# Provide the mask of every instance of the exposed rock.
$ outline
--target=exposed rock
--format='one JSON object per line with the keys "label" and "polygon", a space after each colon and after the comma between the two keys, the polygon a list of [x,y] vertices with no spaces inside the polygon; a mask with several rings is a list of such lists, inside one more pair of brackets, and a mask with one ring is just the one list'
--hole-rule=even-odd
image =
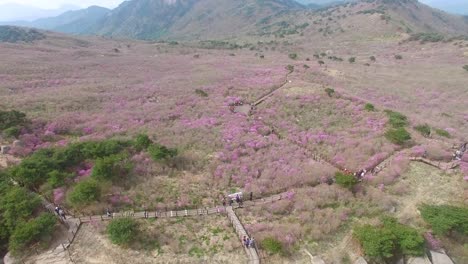
{"label": "exposed rock", "polygon": [[0,153],[3,154],[8,154],[8,153],[10,150],[11,149],[10,146],[4,145],[0,147]]}
{"label": "exposed rock", "polygon": [[425,257],[412,257],[408,259],[407,264],[431,264],[430,260],[426,257],[428,256],[423,256]]}
{"label": "exposed rock", "polygon": [[432,259],[432,263],[435,264],[454,264],[454,263],[450,258],[449,256],[444,253],[434,252],[436,251],[430,251],[430,252]]}
{"label": "exposed rock", "polygon": [[12,147],[23,147],[24,146],[23,142],[19,140],[15,140],[12,145],[14,146]]}
{"label": "exposed rock", "polygon": [[354,263],[355,264],[367,264],[367,262],[363,257],[359,257]]}

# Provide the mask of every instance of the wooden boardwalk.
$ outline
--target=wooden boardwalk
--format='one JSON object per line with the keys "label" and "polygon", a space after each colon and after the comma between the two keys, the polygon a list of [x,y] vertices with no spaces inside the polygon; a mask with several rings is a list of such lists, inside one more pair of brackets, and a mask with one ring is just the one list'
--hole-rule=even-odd
{"label": "wooden boardwalk", "polygon": [[[243,238],[246,237],[251,238],[238,218],[233,209],[234,208],[230,206],[226,208],[226,209],[228,217],[236,232],[242,244],[243,244]],[[256,248],[248,247],[248,248],[244,246],[245,251],[249,259],[249,263],[252,264],[259,264],[260,262],[259,256]]]}

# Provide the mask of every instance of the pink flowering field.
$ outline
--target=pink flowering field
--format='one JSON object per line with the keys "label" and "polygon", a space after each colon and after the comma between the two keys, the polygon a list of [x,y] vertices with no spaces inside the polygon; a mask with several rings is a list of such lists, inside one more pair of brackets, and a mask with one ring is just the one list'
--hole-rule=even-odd
{"label": "pink flowering field", "polygon": [[[259,47],[255,50],[202,49],[182,44],[176,45],[97,39],[77,39],[55,35],[37,44],[0,44],[0,97],[2,109],[15,109],[25,112],[33,121],[33,130],[20,136],[23,146],[13,149],[15,155],[23,156],[41,148],[66,145],[71,142],[110,138],[132,138],[139,133],[147,133],[154,141],[180,151],[173,166],[155,163],[146,152],[131,156],[134,166],[128,186],[109,186],[106,201],[116,207],[127,206],[142,208],[180,208],[215,205],[226,193],[241,190],[257,197],[289,191],[288,199],[257,209],[246,209],[241,215],[249,231],[262,237],[273,236],[291,250],[298,241],[312,242],[328,239],[330,235],[343,231],[355,219],[365,219],[390,210],[398,204],[394,196],[407,193],[409,186],[398,185],[410,166],[408,158],[428,155],[432,160],[449,161],[452,153],[451,146],[468,140],[468,95],[463,77],[449,61],[462,62],[458,50],[450,49],[449,44],[432,44],[428,49],[441,51],[431,55],[407,44],[387,46],[370,45],[366,52],[355,53],[354,49],[346,48],[331,50],[334,55],[345,58],[342,63],[325,59],[327,64],[321,67],[312,55],[334,48],[302,44],[286,45],[275,51]],[[403,147],[392,144],[384,135],[389,126],[386,108],[408,115],[411,142]],[[367,173],[361,183],[352,191],[326,183],[340,170],[355,171],[374,168],[385,161],[387,167],[379,174]],[[232,112],[230,106],[236,103],[251,103],[273,90],[272,95],[253,109],[249,115]],[[450,133],[449,139],[435,134],[432,138],[424,138],[413,127],[424,123]],[[89,177],[94,164],[83,164],[76,170],[77,182]],[[460,166],[463,176],[456,174],[461,184],[468,184],[468,161],[466,153]],[[67,189],[53,189],[54,201],[61,204],[65,198]],[[440,72],[426,66],[437,61],[442,65]],[[392,58],[395,53],[403,53],[404,61],[395,62]],[[363,65],[372,54],[378,61],[369,66]],[[298,53],[298,59],[293,60],[287,57],[292,50]],[[346,62],[349,56],[357,57],[356,65]],[[428,233],[427,238],[437,247],[437,240]],[[375,105],[375,111],[365,110],[368,103]],[[335,91],[330,97],[324,90],[328,88]],[[295,66],[290,75],[288,65]]]}

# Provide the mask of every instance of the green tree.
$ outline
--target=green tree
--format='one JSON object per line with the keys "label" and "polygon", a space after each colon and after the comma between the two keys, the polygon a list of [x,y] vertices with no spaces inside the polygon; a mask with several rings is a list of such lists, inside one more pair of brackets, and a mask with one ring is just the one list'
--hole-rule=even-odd
{"label": "green tree", "polygon": [[134,219],[127,218],[120,218],[111,221],[108,226],[106,230],[112,243],[119,245],[127,245],[131,243],[135,238],[138,232],[138,226]]}
{"label": "green tree", "polygon": [[395,242],[396,238],[394,234],[388,230],[382,230],[370,225],[364,225],[364,226],[356,228],[354,232],[355,237],[359,240],[363,248],[366,255],[370,257],[377,258],[389,258],[394,255],[394,251],[396,247]]}
{"label": "green tree", "polygon": [[400,60],[404,58],[400,55],[395,55],[395,59]]}
{"label": "green tree", "polygon": [[47,181],[49,185],[53,188],[64,186],[67,179],[71,179],[74,175],[72,174],[66,173],[56,170],[55,170],[48,173],[48,179]]}
{"label": "green tree", "polygon": [[378,226],[366,225],[358,227],[354,229],[354,235],[360,242],[367,256],[378,260],[382,260],[390,258],[397,255],[421,256],[424,252],[424,240],[421,234],[414,228],[400,224],[395,218],[387,217],[382,218],[382,225]]}
{"label": "green tree", "polygon": [[449,235],[452,231],[457,232],[461,234],[468,235],[468,207],[460,207],[445,205],[423,205],[420,209],[421,215],[426,222],[430,224],[435,234],[442,235]]}
{"label": "green tree", "polygon": [[175,149],[170,149],[162,145],[156,144],[152,144],[148,149],[149,154],[150,154],[153,159],[153,160],[158,161],[163,160],[174,157],[177,155],[177,150]]}
{"label": "green tree", "polygon": [[21,222],[16,228],[12,234],[10,238],[9,245],[9,249],[13,254],[17,254],[21,251],[27,249],[25,248],[35,242],[45,241],[50,239],[56,222],[55,216],[49,213],[44,213],[38,217],[27,222]]}
{"label": "green tree", "polygon": [[356,62],[356,58],[354,57],[352,57],[348,59],[349,63],[355,63]]}
{"label": "green tree", "polygon": [[23,113],[15,110],[11,110],[13,111],[0,111],[0,130],[3,130],[14,127],[21,127],[25,125],[27,123],[26,114]]}
{"label": "green tree", "polygon": [[370,60],[373,62],[377,61],[376,60],[376,57],[374,56],[370,56]]}
{"label": "green tree", "polygon": [[463,68],[464,69],[467,71],[468,71],[468,65],[464,65]]}
{"label": "green tree", "polygon": [[145,134],[139,134],[136,138],[135,140],[134,147],[139,151],[145,150],[153,143],[151,139]]}
{"label": "green tree", "polygon": [[2,223],[2,225],[6,227],[10,233],[14,230],[16,226],[19,222],[28,220],[39,206],[41,202],[38,196],[34,194],[29,192],[23,188],[12,186],[4,195],[0,197],[0,208],[1,216],[0,220]]}
{"label": "green tree", "polygon": [[345,174],[341,172],[337,172],[335,175],[335,179],[337,184],[343,187],[348,189],[352,189],[358,182],[358,180],[353,175]]}
{"label": "green tree", "polygon": [[364,108],[366,111],[373,112],[375,111],[375,108],[373,104],[367,103]]}
{"label": "green tree", "polygon": [[395,128],[398,128],[403,127],[408,125],[408,120],[406,116],[398,112],[393,111],[389,110],[385,110],[385,114],[386,113],[389,120],[390,125]]}
{"label": "green tree", "polygon": [[423,124],[425,125],[419,125],[415,127],[415,131],[416,130],[421,133],[424,137],[429,137],[431,133],[431,127],[427,124]]}
{"label": "green tree", "polygon": [[128,174],[131,168],[131,165],[124,155],[113,155],[96,159],[92,172],[91,176],[95,179],[99,181],[106,180],[112,180],[119,176],[124,176],[122,175]]}
{"label": "green tree", "polygon": [[267,237],[261,241],[261,247],[265,249],[269,254],[280,254],[280,255],[284,254],[283,244],[279,241],[272,237]]}
{"label": "green tree", "polygon": [[88,179],[78,183],[68,195],[68,199],[72,205],[76,206],[80,206],[87,205],[95,201],[99,200],[101,191],[99,184],[93,179]]}

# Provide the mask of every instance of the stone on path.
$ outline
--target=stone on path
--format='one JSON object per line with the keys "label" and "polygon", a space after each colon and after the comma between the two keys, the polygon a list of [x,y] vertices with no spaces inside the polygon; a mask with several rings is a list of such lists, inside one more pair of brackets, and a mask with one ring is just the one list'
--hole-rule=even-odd
{"label": "stone on path", "polygon": [[355,264],[367,264],[367,262],[363,257],[359,257],[354,263]]}

